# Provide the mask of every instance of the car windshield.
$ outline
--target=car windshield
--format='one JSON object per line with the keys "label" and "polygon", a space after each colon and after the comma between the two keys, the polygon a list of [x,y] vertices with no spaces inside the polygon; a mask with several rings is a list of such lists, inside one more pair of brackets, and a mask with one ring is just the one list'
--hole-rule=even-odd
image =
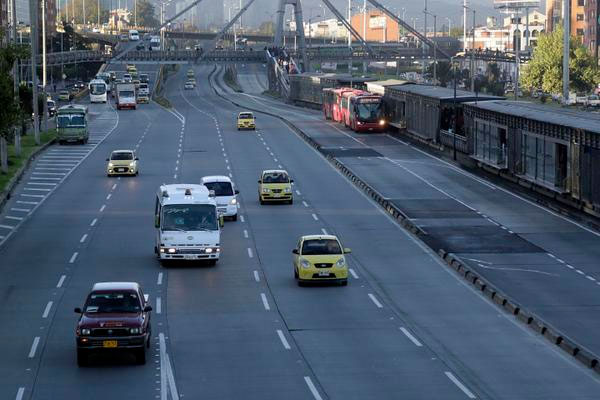
{"label": "car windshield", "polygon": [[242,119],[253,119],[253,114],[249,113],[245,113],[243,114],[239,114],[239,118]]}
{"label": "car windshield", "polygon": [[58,116],[57,121],[57,128],[76,127],[85,127],[85,119],[83,115],[74,115],[64,114]]}
{"label": "car windshield", "polygon": [[130,152],[113,152],[111,155],[111,160],[133,160],[133,154]]}
{"label": "car windshield", "polygon": [[289,183],[289,179],[288,175],[282,172],[273,172],[271,173],[265,173],[263,176],[262,182],[265,183]]}
{"label": "car windshield", "polygon": [[106,93],[106,85],[104,84],[91,84],[90,87],[90,91],[92,95],[101,95],[105,93]]}
{"label": "car windshield", "polygon": [[134,92],[132,91],[120,91],[119,94],[122,97],[132,97],[134,96]]}
{"label": "car windshield", "polygon": [[216,206],[208,204],[197,204],[189,205],[168,205],[163,208],[162,231],[187,231],[210,230],[218,230]]}
{"label": "car windshield", "polygon": [[380,99],[364,99],[357,102],[356,107],[357,117],[359,121],[368,122],[374,122],[381,118],[382,112],[382,105]]}
{"label": "car windshield", "polygon": [[133,292],[112,292],[108,293],[91,293],[86,302],[84,309],[86,313],[137,313],[141,312],[141,303],[137,294]]}
{"label": "car windshield", "polygon": [[306,240],[303,242],[301,255],[317,255],[342,254],[342,251],[338,241],[334,239],[313,239],[309,240]]}
{"label": "car windshield", "polygon": [[209,190],[213,190],[215,192],[215,196],[233,196],[234,194],[232,186],[230,182],[209,182],[204,184]]}
{"label": "car windshield", "polygon": [[69,92],[65,90],[64,90],[60,92],[60,95],[64,96],[68,96],[69,94]]}

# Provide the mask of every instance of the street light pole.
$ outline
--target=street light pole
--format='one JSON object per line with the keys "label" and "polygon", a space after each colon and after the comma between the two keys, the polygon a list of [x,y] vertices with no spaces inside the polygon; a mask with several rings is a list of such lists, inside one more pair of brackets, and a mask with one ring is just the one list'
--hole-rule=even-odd
{"label": "street light pole", "polygon": [[[423,80],[425,79],[426,67],[426,46],[424,42],[423,41],[422,48],[422,58],[423,56],[422,64],[422,72]],[[425,0],[425,5],[423,13],[424,13],[424,31],[423,33],[425,38],[427,38],[427,12],[428,14],[427,7],[427,0]]]}
{"label": "street light pole", "polygon": [[456,65],[453,57],[451,57],[451,61],[453,69],[453,125],[453,158],[456,162],[456,137],[457,125],[456,104],[456,100],[457,96],[456,89]]}
{"label": "street light pole", "polygon": [[569,98],[569,73],[570,39],[570,0],[563,0],[563,26],[564,30],[563,43],[563,75],[562,80],[563,102],[568,102]]}
{"label": "street light pole", "polygon": [[48,129],[47,101],[46,91],[47,81],[47,76],[46,53],[46,23],[45,19],[46,15],[46,0],[41,0],[42,14],[42,78],[42,91],[44,100],[43,105],[43,118],[44,130],[47,131]]}
{"label": "street light pole", "polygon": [[448,37],[450,37],[451,33],[451,27],[452,21],[449,17],[445,17],[448,22]]}
{"label": "street light pole", "polygon": [[38,146],[40,143],[40,135],[38,122],[39,122],[38,96],[37,83],[37,64],[38,42],[37,30],[38,16],[38,5],[37,0],[30,0],[31,31],[30,35],[31,51],[31,70],[33,99],[32,99],[34,134],[35,142]]}

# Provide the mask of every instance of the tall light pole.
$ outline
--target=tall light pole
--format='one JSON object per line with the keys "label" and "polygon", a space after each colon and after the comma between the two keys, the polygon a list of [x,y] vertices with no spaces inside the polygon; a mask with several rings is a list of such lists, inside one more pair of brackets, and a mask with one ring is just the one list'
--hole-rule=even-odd
{"label": "tall light pole", "polygon": [[100,27],[100,0],[98,0],[97,3],[97,25],[99,29]]}
{"label": "tall light pole", "polygon": [[466,52],[467,50],[467,4],[467,0],[463,0],[463,51]]}
{"label": "tall light pole", "polygon": [[86,22],[85,7],[85,0],[82,0],[82,22],[85,27]]}
{"label": "tall light pole", "polygon": [[44,100],[43,103],[43,118],[44,130],[47,131],[48,130],[47,99],[46,93],[47,79],[46,53],[46,19],[45,21],[46,13],[46,0],[41,0],[42,16],[41,20],[42,26],[42,91]]}
{"label": "tall light pole", "polygon": [[[423,42],[422,53],[423,60],[422,63],[422,72],[423,80],[425,79],[426,67],[426,47],[425,42]],[[428,15],[427,6],[427,0],[425,0],[423,14],[424,12],[424,28],[423,33],[425,38],[427,38],[427,13]]]}
{"label": "tall light pole", "polygon": [[37,64],[38,42],[37,30],[38,18],[38,5],[37,0],[30,0],[30,11],[31,31],[30,35],[31,51],[31,70],[33,99],[32,99],[34,134],[35,142],[38,146],[40,144],[39,119],[38,99],[37,80]]}
{"label": "tall light pole", "polygon": [[445,17],[445,18],[448,22],[448,37],[450,37],[451,33],[451,27],[452,21],[449,17]]}
{"label": "tall light pole", "polygon": [[366,35],[366,24],[367,16],[366,9],[367,3],[366,5],[367,0],[364,0],[363,3],[363,38],[365,41],[367,40]]}
{"label": "tall light pole", "polygon": [[562,79],[563,101],[568,103],[569,95],[569,65],[570,31],[570,0],[563,0],[563,27],[564,31],[563,42],[563,75]]}

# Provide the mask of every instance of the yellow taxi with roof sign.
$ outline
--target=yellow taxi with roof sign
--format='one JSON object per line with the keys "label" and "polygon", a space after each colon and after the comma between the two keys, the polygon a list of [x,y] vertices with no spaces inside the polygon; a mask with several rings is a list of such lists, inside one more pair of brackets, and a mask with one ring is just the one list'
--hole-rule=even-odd
{"label": "yellow taxi with roof sign", "polygon": [[245,111],[239,113],[237,119],[237,128],[238,130],[247,129],[256,130],[256,126],[255,121],[256,119],[252,112]]}
{"label": "yellow taxi with roof sign", "polygon": [[258,195],[260,204],[265,204],[265,202],[286,202],[289,204],[293,204],[293,196],[292,187],[293,179],[290,178],[286,170],[264,170],[261,174],[260,178],[258,181]]}
{"label": "yellow taxi with roof sign", "polygon": [[333,235],[306,235],[299,238],[296,247],[292,250],[293,256],[293,260],[294,276],[300,286],[309,281],[322,281],[335,282],[345,286],[348,281],[348,266],[345,258],[345,254],[349,254],[351,250],[347,248],[343,248],[338,238]]}

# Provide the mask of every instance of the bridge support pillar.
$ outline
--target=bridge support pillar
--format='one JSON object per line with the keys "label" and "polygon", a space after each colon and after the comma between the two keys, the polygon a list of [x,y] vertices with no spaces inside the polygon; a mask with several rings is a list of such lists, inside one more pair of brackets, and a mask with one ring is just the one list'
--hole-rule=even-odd
{"label": "bridge support pillar", "polygon": [[283,47],[285,9],[288,4],[294,7],[294,14],[296,26],[296,35],[298,36],[297,45],[301,58],[302,68],[302,72],[308,72],[310,69],[310,64],[306,54],[306,42],[304,32],[303,17],[301,0],[279,0],[279,3],[277,13],[277,21],[274,45],[278,47]]}

